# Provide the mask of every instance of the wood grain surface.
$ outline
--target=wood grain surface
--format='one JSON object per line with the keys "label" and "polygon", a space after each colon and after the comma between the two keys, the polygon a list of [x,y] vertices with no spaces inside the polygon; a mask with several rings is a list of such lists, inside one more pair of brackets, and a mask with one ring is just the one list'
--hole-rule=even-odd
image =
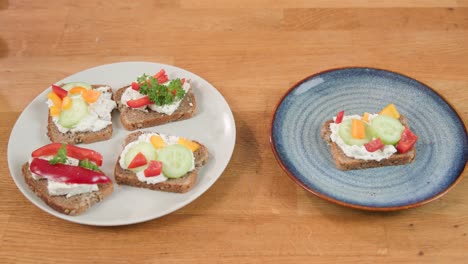
{"label": "wood grain surface", "polygon": [[[270,124],[275,105],[291,85],[310,74],[334,67],[349,66],[370,66],[402,72],[431,86],[452,104],[467,125],[468,119],[468,0],[390,0],[376,1],[354,0],[256,0],[220,1],[209,0],[71,1],[0,0],[0,263],[300,263],[468,263],[468,182],[465,178],[449,193],[437,201],[415,209],[389,213],[373,213],[344,208],[322,200],[306,192],[291,181],[281,169],[273,156],[269,142]],[[23,109],[40,93],[51,84],[69,75],[93,66],[120,61],[147,61],[171,64],[198,74],[210,82],[223,94],[233,111],[237,128],[236,146],[230,163],[221,177],[204,195],[185,207],[167,216],[136,225],[108,228],[78,225],[54,217],[37,208],[24,197],[13,182],[7,163],[7,144],[12,127]]]}

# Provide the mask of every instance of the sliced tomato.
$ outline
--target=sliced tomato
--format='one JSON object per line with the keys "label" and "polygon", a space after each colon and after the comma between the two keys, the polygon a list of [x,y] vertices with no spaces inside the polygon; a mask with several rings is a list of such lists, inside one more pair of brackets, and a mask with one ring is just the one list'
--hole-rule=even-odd
{"label": "sliced tomato", "polygon": [[[80,160],[88,159],[93,162],[97,165],[101,167],[103,159],[102,155],[98,152],[93,150],[79,147],[72,145],[67,145],[66,148],[67,152],[67,156],[70,157]],[[39,148],[32,152],[32,157],[51,156],[56,155],[58,151],[62,145],[62,143],[51,143],[40,148]]]}
{"label": "sliced tomato", "polygon": [[161,161],[151,160],[148,165],[148,166],[144,171],[145,178],[146,177],[150,177],[157,176],[161,174],[162,167],[162,163]]}
{"label": "sliced tomato", "polygon": [[376,151],[383,148],[385,146],[379,138],[377,138],[365,144],[364,145],[367,151],[371,152],[375,152]]}
{"label": "sliced tomato", "polygon": [[53,165],[49,163],[49,161],[42,159],[34,158],[30,165],[30,171],[35,174],[56,181],[65,183],[86,184],[108,183],[112,181],[100,171],[95,171],[78,166],[75,166],[63,164],[57,164]]}
{"label": "sliced tomato", "polygon": [[132,100],[127,101],[127,105],[131,108],[137,108],[145,106],[153,103],[149,98],[150,97],[146,96],[138,99]]}
{"label": "sliced tomato", "polygon": [[133,169],[131,168],[136,168],[147,164],[147,160],[143,153],[141,152],[139,152],[133,159],[128,166],[128,168]]}
{"label": "sliced tomato", "polygon": [[405,127],[405,128],[401,136],[401,138],[397,145],[396,144],[396,148],[400,153],[404,153],[406,152],[412,148],[416,142],[418,138],[409,128]]}
{"label": "sliced tomato", "polygon": [[164,69],[162,69],[152,77],[156,78],[154,79],[157,79],[162,76],[166,75],[166,73]]}
{"label": "sliced tomato", "polygon": [[132,82],[131,87],[132,89],[138,91],[140,89],[140,85],[136,82]]}
{"label": "sliced tomato", "polygon": [[185,83],[186,79],[184,78],[181,79],[181,84],[183,85]]}
{"label": "sliced tomato", "polygon": [[335,121],[336,124],[340,124],[342,122],[344,115],[344,111],[339,111],[337,115]]}
{"label": "sliced tomato", "polygon": [[68,91],[59,86],[52,84],[52,90],[56,95],[60,97],[60,99],[63,99],[66,95],[67,97]]}

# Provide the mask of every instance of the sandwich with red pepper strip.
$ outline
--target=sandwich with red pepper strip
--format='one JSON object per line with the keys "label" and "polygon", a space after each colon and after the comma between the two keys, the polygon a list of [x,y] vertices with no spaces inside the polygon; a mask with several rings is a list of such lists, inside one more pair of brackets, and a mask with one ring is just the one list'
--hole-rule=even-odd
{"label": "sandwich with red pepper strip", "polygon": [[330,145],[331,153],[337,168],[341,170],[348,170],[372,168],[387,166],[408,164],[414,161],[416,154],[415,144],[418,138],[410,129],[406,118],[400,114],[394,104],[390,104],[377,114],[370,114],[366,112],[362,116],[358,115],[350,115],[346,116],[344,111],[341,111],[331,120],[326,121],[322,126],[321,135],[324,141]]}
{"label": "sandwich with red pepper strip", "polygon": [[167,123],[191,118],[195,114],[197,107],[195,97],[190,80],[183,78],[170,79],[164,69],[162,69],[154,75],[148,75],[144,74],[137,78],[137,80],[126,86],[116,91],[114,96],[118,109],[121,113],[120,118],[125,129],[129,130],[133,130],[161,125]]}
{"label": "sandwich with red pepper strip", "polygon": [[79,215],[97,203],[109,196],[113,191],[113,184],[110,178],[105,175],[99,168],[102,163],[102,155],[96,151],[71,145],[59,143],[51,143],[33,151],[30,160],[22,165],[22,172],[26,182],[32,191],[48,205],[55,210],[61,213],[69,215]]}

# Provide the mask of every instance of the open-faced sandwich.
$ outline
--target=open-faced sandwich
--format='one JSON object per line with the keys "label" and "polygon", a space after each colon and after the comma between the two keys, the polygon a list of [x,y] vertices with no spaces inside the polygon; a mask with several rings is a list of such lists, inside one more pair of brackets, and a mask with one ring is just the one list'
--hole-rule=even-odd
{"label": "open-faced sandwich", "polygon": [[208,160],[208,150],[204,145],[198,142],[184,138],[175,136],[170,136],[153,132],[134,132],[127,136],[124,143],[124,148],[116,163],[114,174],[117,183],[120,184],[169,192],[183,193],[189,191],[195,184],[197,180],[198,171]]}
{"label": "open-faced sandwich", "polygon": [[410,129],[406,118],[399,113],[393,103],[386,107],[378,114],[374,114],[364,113],[363,116],[355,115],[344,116],[344,111],[340,111],[333,119],[325,122],[322,127],[321,135],[324,141],[329,143],[332,155],[338,169],[343,170],[347,170],[371,168],[394,165],[401,165],[410,163],[415,159],[416,151],[414,146],[418,138]]}
{"label": "open-faced sandwich", "polygon": [[95,151],[71,145],[56,143],[51,143],[40,148],[32,152],[30,160],[22,165],[22,173],[26,182],[32,191],[53,209],[61,213],[69,215],[77,215],[82,213],[95,204],[101,201],[113,192],[113,183],[99,168],[102,163],[102,155]]}
{"label": "open-faced sandwich", "polygon": [[112,130],[111,112],[116,107],[116,103],[112,99],[113,95],[112,88],[106,85],[92,85],[81,82],[65,83],[62,86],[52,85],[52,91],[47,94],[48,99],[47,103],[49,107],[49,112],[47,130],[47,134],[52,142],[59,142],[71,144],[86,143],[90,143],[109,139],[112,135]]}
{"label": "open-faced sandwich", "polygon": [[179,78],[170,80],[164,69],[152,76],[144,74],[138,78],[135,82],[116,91],[115,97],[120,113],[121,122],[125,129],[129,130],[133,130],[150,127],[163,124],[170,122],[191,118],[196,112],[196,105],[195,96],[192,90],[190,80],[180,79]]}

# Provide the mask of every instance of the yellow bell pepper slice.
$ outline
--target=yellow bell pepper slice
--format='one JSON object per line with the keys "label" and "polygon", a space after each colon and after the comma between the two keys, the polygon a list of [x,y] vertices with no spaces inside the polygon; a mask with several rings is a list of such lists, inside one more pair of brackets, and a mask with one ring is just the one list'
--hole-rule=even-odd
{"label": "yellow bell pepper slice", "polygon": [[363,121],[361,120],[356,119],[352,119],[351,128],[351,133],[353,138],[360,139],[364,139],[366,136],[365,125]]}
{"label": "yellow bell pepper slice", "polygon": [[74,94],[81,94],[88,89],[86,89],[86,88],[78,86],[75,86],[77,87],[72,87],[74,88],[70,89],[69,93]]}
{"label": "yellow bell pepper slice", "polygon": [[367,112],[366,111],[363,115],[362,119],[361,120],[368,123],[369,121],[369,115],[371,115]]}
{"label": "yellow bell pepper slice", "polygon": [[184,138],[182,137],[180,137],[178,141],[178,144],[182,145],[188,148],[193,152],[197,150],[200,146],[200,145],[195,142],[192,141]]}
{"label": "yellow bell pepper slice", "polygon": [[50,107],[49,112],[50,110],[50,114],[52,117],[56,117],[60,116],[61,110],[60,108],[54,105]]}
{"label": "yellow bell pepper slice", "polygon": [[87,90],[82,93],[82,95],[83,99],[87,102],[89,103],[93,103],[97,101],[97,100],[101,94],[99,91],[93,90]]}
{"label": "yellow bell pepper slice", "polygon": [[71,108],[72,104],[72,101],[70,97],[69,96],[65,96],[62,100],[62,109],[66,110]]}
{"label": "yellow bell pepper slice", "polygon": [[58,95],[53,92],[49,92],[47,96],[49,100],[50,99],[52,101],[53,105],[59,108],[61,108],[62,104],[62,101]]}
{"label": "yellow bell pepper slice", "polygon": [[150,141],[152,144],[154,148],[159,149],[165,147],[167,145],[164,140],[163,140],[161,136],[157,135],[154,135],[150,137]]}
{"label": "yellow bell pepper slice", "polygon": [[400,114],[397,110],[396,106],[392,103],[383,108],[382,111],[378,114],[383,115],[385,115],[398,119],[400,118]]}

